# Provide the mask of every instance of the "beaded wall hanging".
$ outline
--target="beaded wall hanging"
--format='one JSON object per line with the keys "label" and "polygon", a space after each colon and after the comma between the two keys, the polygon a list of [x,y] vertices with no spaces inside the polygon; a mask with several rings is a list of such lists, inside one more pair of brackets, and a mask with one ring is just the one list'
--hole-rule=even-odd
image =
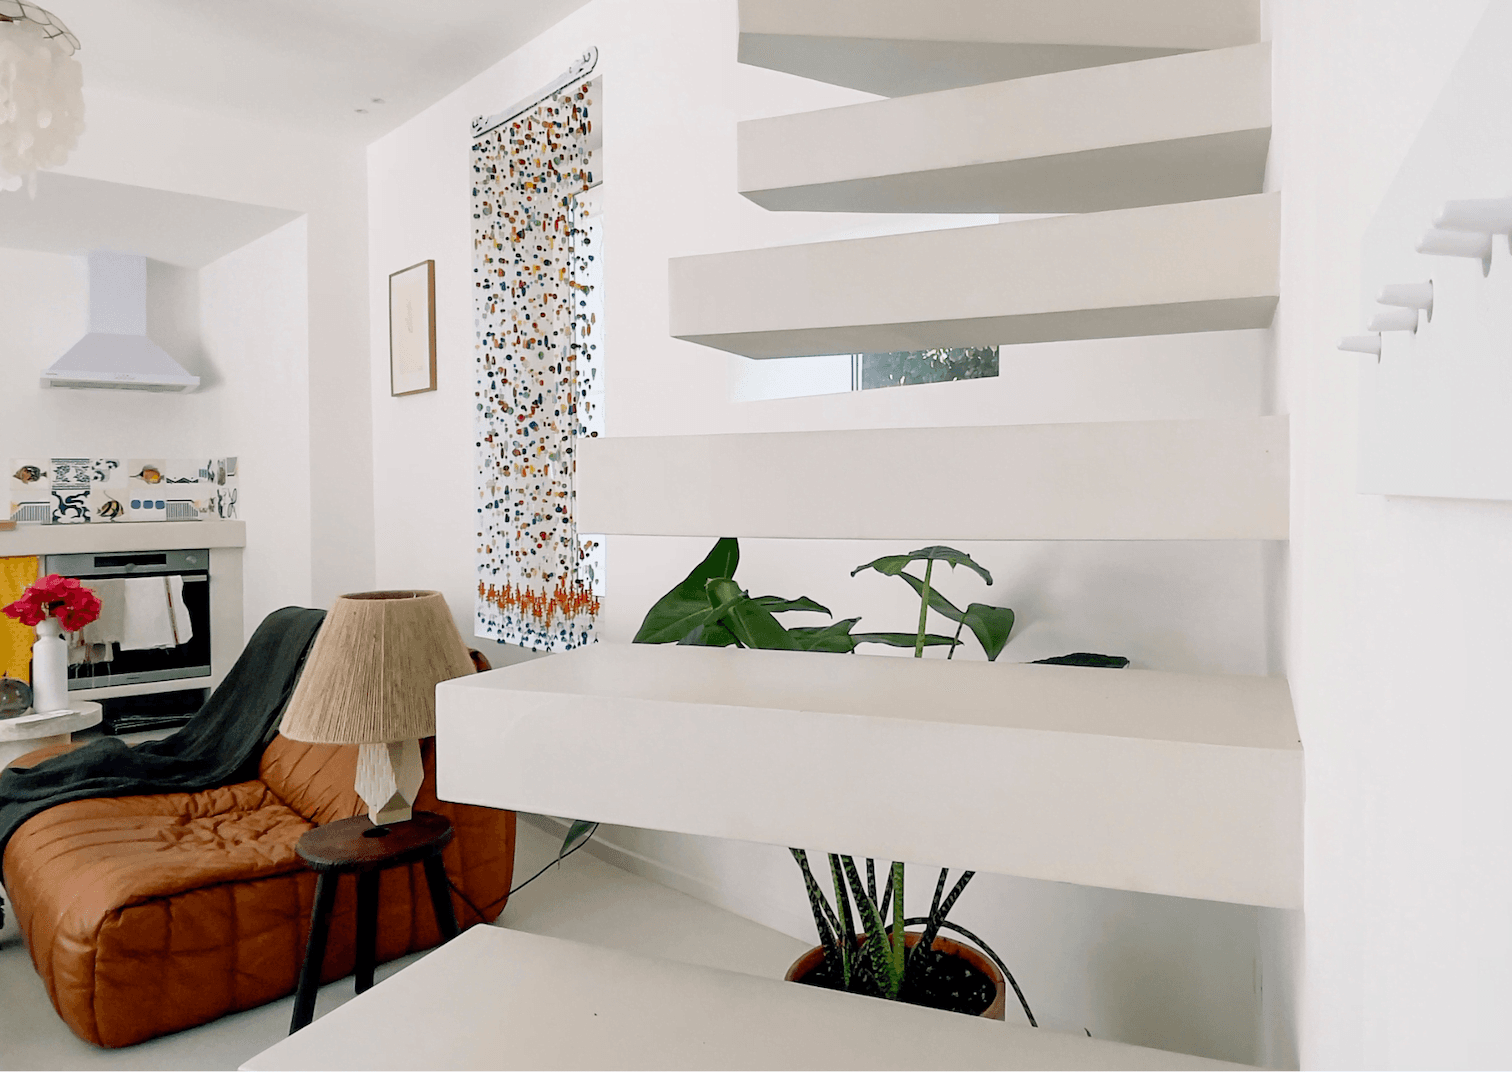
{"label": "beaded wall hanging", "polygon": [[575,440],[602,433],[600,356],[601,232],[583,196],[593,183],[590,154],[590,85],[576,81],[474,141],[472,152],[475,307],[477,494],[477,635],[541,651],[564,651],[592,642],[603,589],[602,540],[579,535],[575,522]]}

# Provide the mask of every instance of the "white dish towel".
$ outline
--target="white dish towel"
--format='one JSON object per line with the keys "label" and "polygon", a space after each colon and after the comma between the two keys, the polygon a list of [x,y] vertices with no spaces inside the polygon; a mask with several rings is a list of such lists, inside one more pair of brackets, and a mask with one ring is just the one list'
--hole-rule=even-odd
{"label": "white dish towel", "polygon": [[116,578],[88,580],[87,586],[93,590],[101,603],[101,611],[96,621],[84,627],[80,635],[86,651],[85,661],[93,663],[109,662],[113,660],[116,646],[121,643],[123,637],[125,594],[125,580]]}
{"label": "white dish towel", "polygon": [[183,578],[175,574],[126,578],[123,582],[122,617],[120,647],[122,651],[172,647],[189,642],[193,634],[188,612],[182,597]]}

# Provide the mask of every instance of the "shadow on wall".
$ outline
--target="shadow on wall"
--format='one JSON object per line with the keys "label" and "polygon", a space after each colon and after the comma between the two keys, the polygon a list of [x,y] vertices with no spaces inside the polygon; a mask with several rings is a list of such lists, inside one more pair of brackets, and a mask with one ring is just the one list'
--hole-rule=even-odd
{"label": "shadow on wall", "polygon": [[190,373],[200,378],[199,392],[212,390],[225,384],[224,377],[209,356],[203,342],[201,326],[200,282],[198,269],[181,267],[148,258],[147,263],[148,309],[146,334]]}
{"label": "shadow on wall", "polygon": [[1101,933],[1088,952],[1088,1012],[1111,1037],[1152,1047],[1181,1050],[1248,1063],[1259,1062],[1260,1052],[1234,1053],[1235,1040],[1260,1042],[1261,968],[1257,953],[1246,962],[1221,952],[1235,948],[1237,938],[1253,948],[1260,914],[1279,910],[1137,894],[1124,894],[1124,911],[1110,912],[1101,922]]}

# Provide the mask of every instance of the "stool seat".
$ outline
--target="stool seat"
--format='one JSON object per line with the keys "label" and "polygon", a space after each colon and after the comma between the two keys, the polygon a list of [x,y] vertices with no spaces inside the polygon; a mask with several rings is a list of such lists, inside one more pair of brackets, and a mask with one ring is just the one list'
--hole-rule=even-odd
{"label": "stool seat", "polygon": [[314,871],[360,871],[381,869],[420,861],[441,851],[452,838],[453,828],[447,819],[435,813],[416,811],[410,821],[390,824],[382,828],[388,832],[381,836],[372,836],[376,828],[367,815],[338,821],[307,831],[296,844],[296,851]]}

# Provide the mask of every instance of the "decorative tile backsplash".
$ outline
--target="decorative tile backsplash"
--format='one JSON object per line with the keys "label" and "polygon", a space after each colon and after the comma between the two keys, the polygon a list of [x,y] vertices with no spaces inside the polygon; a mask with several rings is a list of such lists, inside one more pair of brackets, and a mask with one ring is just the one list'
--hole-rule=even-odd
{"label": "decorative tile backsplash", "polygon": [[228,519],[238,518],[238,459],[230,457],[209,459],[35,458],[9,461],[9,518],[21,523],[61,524]]}

